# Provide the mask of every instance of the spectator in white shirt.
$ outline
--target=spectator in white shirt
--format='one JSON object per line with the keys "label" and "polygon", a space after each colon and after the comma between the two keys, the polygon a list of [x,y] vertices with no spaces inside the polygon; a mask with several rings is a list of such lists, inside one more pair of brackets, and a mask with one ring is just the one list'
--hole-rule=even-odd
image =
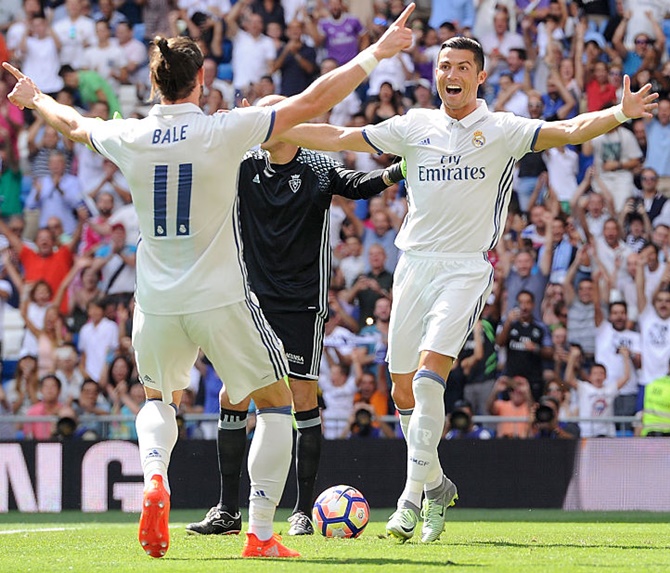
{"label": "spectator in white shirt", "polygon": [[84,49],[97,43],[94,21],[83,14],[83,4],[82,0],[66,0],[65,7],[67,13],[66,17],[55,22],[53,26],[54,31],[58,36],[62,45],[60,56],[61,64],[68,64],[75,69],[80,69],[82,66]]}
{"label": "spectator in white shirt", "polygon": [[104,303],[100,300],[96,299],[88,302],[87,309],[89,320],[80,330],[78,342],[78,349],[81,355],[80,362],[80,368],[84,376],[99,381],[103,371],[108,367],[108,359],[112,358],[114,353],[118,347],[119,331],[117,324],[104,316]]}

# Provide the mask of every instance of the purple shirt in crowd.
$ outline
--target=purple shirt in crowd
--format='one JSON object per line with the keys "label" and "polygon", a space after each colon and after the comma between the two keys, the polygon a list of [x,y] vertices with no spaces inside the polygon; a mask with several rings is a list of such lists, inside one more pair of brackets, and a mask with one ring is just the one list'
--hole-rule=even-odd
{"label": "purple shirt in crowd", "polygon": [[345,64],[358,54],[359,36],[363,29],[361,22],[355,16],[344,14],[337,20],[330,18],[323,19],[319,21],[319,27],[321,34],[325,35],[324,47],[327,53],[327,57],[335,59],[339,65]]}

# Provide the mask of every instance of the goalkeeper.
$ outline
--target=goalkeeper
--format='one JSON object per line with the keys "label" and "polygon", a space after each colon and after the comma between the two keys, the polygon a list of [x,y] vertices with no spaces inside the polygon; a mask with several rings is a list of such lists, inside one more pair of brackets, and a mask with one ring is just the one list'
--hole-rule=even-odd
{"label": "goalkeeper", "polygon": [[[238,181],[239,217],[249,283],[267,320],[283,343],[289,365],[289,384],[293,397],[297,441],[296,446],[297,501],[290,521],[289,535],[311,535],[314,531],[310,518],[321,449],[322,432],[320,414],[317,402],[317,383],[322,352],[325,323],[328,317],[328,289],[330,274],[329,210],[332,196],[338,195],[351,199],[367,199],[403,179],[400,164],[367,173],[346,170],[326,155],[281,142],[271,140],[258,150],[248,152],[241,164]],[[232,406],[228,396],[224,385],[220,395],[221,408],[217,440],[221,487],[219,504],[210,509],[202,521],[187,525],[187,532],[198,534],[238,534],[241,530],[241,514],[239,510],[239,484],[246,444],[246,419],[249,399]],[[263,106],[272,105],[285,98],[273,95],[258,102]]]}

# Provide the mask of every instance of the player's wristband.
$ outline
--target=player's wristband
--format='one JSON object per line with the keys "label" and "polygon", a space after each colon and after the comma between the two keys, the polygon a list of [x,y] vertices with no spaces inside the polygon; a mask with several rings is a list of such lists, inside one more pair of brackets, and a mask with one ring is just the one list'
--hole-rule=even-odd
{"label": "player's wristband", "polygon": [[628,117],[624,112],[621,104],[620,104],[615,107],[615,111],[614,116],[616,120],[620,123],[624,123],[633,118]]}
{"label": "player's wristband", "polygon": [[354,58],[354,62],[363,68],[367,76],[375,69],[379,62],[372,52],[368,50],[364,50],[364,51],[360,53]]}

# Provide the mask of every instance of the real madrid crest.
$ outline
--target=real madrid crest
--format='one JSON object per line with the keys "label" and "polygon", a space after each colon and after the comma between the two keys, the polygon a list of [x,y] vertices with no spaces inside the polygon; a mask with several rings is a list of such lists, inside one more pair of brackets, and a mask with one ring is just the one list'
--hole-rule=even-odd
{"label": "real madrid crest", "polygon": [[486,141],[484,135],[481,131],[476,131],[473,135],[472,141],[473,145],[477,148],[482,148]]}
{"label": "real madrid crest", "polygon": [[290,188],[293,193],[297,192],[301,186],[301,182],[300,175],[296,174],[292,175],[289,181],[288,182]]}

